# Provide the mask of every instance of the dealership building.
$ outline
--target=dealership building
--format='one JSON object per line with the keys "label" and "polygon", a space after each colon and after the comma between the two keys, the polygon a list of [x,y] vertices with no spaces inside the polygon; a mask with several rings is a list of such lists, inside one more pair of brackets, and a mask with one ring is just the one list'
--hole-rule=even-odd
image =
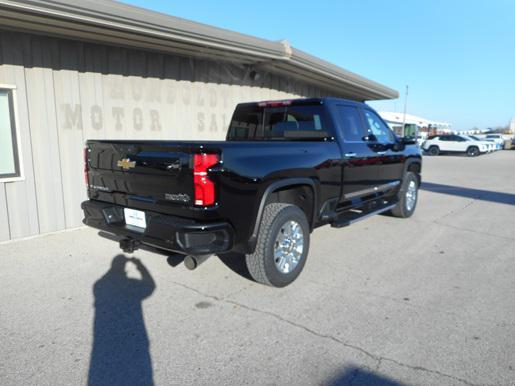
{"label": "dealership building", "polygon": [[449,134],[453,132],[451,123],[446,122],[436,121],[405,113],[396,112],[380,111],[379,113],[382,118],[397,135],[402,136],[406,135],[410,136],[415,134],[424,139],[430,135],[445,134]]}
{"label": "dealership building", "polygon": [[37,0],[14,1],[0,0],[0,241],[14,239],[81,226],[82,214],[80,203],[87,198],[83,174],[83,149],[86,139],[189,139],[206,140],[223,139],[234,107],[239,102],[313,96],[336,96],[360,101],[397,98],[396,91],[294,48],[286,41],[270,41],[110,1],[77,0],[48,2]]}

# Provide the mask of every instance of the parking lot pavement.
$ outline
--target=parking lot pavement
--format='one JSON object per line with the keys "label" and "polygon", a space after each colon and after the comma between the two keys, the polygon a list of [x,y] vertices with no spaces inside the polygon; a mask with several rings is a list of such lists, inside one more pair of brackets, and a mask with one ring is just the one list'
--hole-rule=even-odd
{"label": "parking lot pavement", "polygon": [[504,151],[475,158],[455,156],[424,157],[423,185],[417,210],[410,220],[379,215],[343,229],[319,228],[313,234],[308,263],[299,279],[286,289],[272,289],[247,280],[236,260],[212,258],[193,272],[187,271],[181,264],[172,268],[163,257],[139,251],[134,254],[136,261],[120,254],[116,243],[100,238],[92,228],[69,231],[0,245],[0,385],[38,384],[67,385],[78,384],[153,384],[289,384],[300,385],[323,384],[399,384],[448,385],[471,384],[515,384],[515,152]]}

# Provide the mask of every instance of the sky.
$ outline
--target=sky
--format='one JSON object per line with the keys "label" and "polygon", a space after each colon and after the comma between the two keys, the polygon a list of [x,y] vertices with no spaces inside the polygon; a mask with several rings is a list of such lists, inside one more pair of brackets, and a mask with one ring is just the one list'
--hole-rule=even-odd
{"label": "sky", "polygon": [[316,1],[294,0],[261,0],[257,1],[213,0],[172,1],[162,0],[125,0],[126,3],[187,19],[275,41],[286,39],[295,47],[399,91],[400,99],[369,103],[378,110],[403,112],[405,91],[408,84],[407,112],[432,120],[450,122],[455,130],[495,127],[508,124],[515,115],[515,0],[468,1],[454,0],[388,0],[322,0]]}

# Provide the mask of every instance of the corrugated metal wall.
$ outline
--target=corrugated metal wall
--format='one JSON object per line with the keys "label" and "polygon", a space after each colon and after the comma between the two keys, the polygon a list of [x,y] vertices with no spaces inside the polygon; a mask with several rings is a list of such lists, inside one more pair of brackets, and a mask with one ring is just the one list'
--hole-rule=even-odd
{"label": "corrugated metal wall", "polygon": [[304,83],[269,73],[259,73],[259,77],[251,80],[250,67],[235,63],[224,63],[60,39],[0,30],[0,84],[16,85],[16,105],[25,179],[18,182],[0,183],[0,241],[81,226],[82,215],[80,204],[86,197],[82,171],[83,167],[82,148],[86,139],[105,138],[132,139],[223,139],[235,105],[240,102],[304,96],[321,96],[324,91]]}

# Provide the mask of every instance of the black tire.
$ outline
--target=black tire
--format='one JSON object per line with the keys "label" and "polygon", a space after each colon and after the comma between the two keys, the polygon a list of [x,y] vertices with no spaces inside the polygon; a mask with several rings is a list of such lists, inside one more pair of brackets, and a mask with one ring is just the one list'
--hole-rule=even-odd
{"label": "black tire", "polygon": [[[398,193],[398,202],[396,206],[390,211],[393,216],[401,218],[407,218],[411,216],[415,211],[418,200],[418,195],[419,181],[415,173],[411,172],[407,172],[404,177],[402,183],[401,188]],[[414,181],[415,187],[415,202],[408,206],[408,194],[410,186]]]}
{"label": "black tire", "polygon": [[[276,287],[283,287],[293,282],[300,274],[306,262],[309,246],[310,228],[304,212],[297,206],[289,204],[276,203],[266,204],[261,222],[255,251],[251,254],[246,255],[246,262],[248,270],[254,280],[260,283]],[[274,248],[276,243],[276,239],[283,226],[290,221],[294,221],[300,226],[303,236],[303,246],[301,255],[296,266],[290,273],[284,273],[279,271],[274,260]]]}
{"label": "black tire", "polygon": [[439,155],[440,151],[438,146],[433,145],[429,147],[428,152],[431,156],[435,156]]}
{"label": "black tire", "polygon": [[471,157],[475,157],[479,155],[480,153],[479,148],[475,146],[470,146],[467,150],[467,156]]}

